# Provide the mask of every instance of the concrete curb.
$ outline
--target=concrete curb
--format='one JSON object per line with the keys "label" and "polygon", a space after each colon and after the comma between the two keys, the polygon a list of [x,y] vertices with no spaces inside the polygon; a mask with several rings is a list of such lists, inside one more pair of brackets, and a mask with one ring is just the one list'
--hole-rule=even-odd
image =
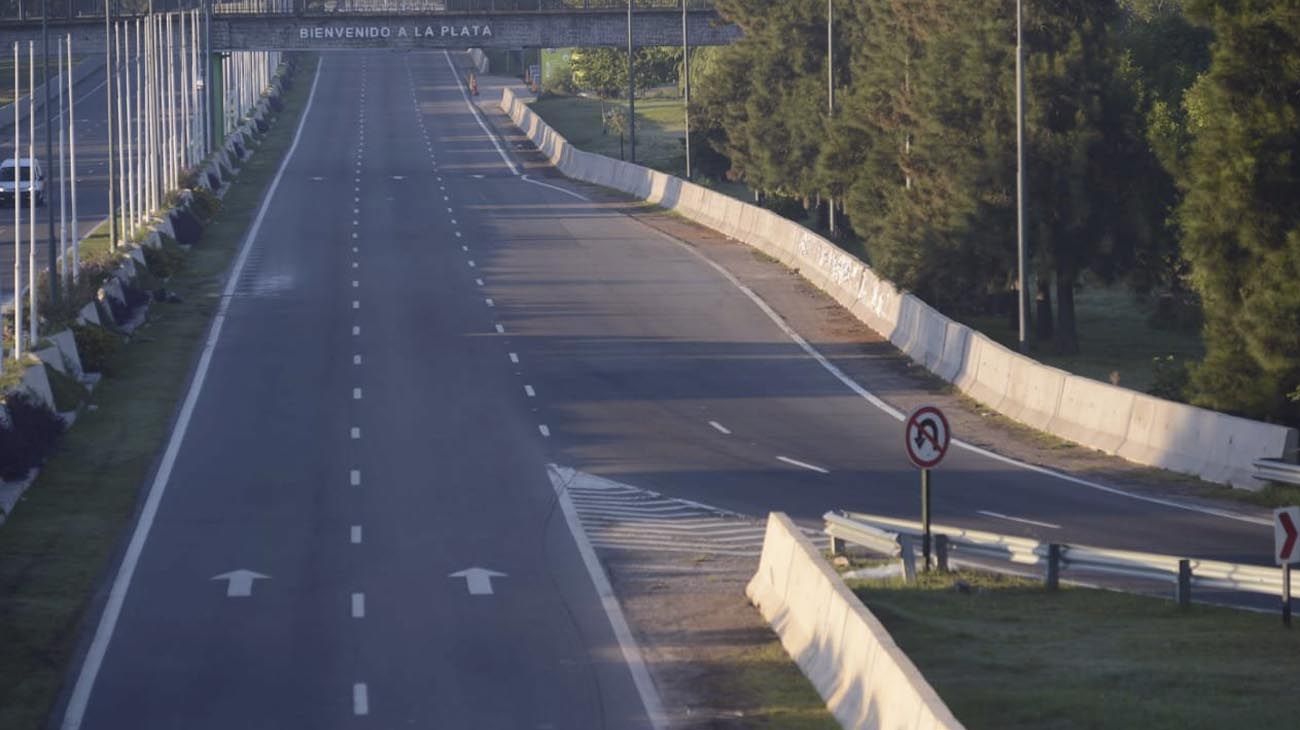
{"label": "concrete curb", "polygon": [[880,277],[856,257],[813,232],[768,211],[664,173],[576,149],[532,111],[510,88],[504,89],[500,106],[558,170],[571,178],[619,190],[675,212],[755,248],[795,270],[918,363],[983,404],[1015,420],[1082,445],[1138,463],[1196,476],[1205,480],[1255,491],[1264,485],[1253,477],[1255,459],[1265,458],[1293,460],[1300,437],[1296,429],[1252,421],[1150,396],[1060,371],[1002,347],[980,333],[950,319]]}
{"label": "concrete curb", "polygon": [[783,646],[825,700],[828,708],[843,727],[867,730],[959,730],[963,727],[879,621],[846,586],[813,545],[784,513],[771,513],[758,568],[745,593],[779,636]]}

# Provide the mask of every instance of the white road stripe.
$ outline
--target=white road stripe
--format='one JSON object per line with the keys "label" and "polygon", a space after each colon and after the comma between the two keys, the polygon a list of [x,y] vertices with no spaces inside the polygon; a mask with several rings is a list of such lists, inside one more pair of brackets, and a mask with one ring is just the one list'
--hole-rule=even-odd
{"label": "white road stripe", "polygon": [[229,303],[234,300],[235,291],[270,204],[277,192],[284,173],[297,150],[301,135],[310,114],[321,73],[322,65],[318,64],[310,92],[292,141],[263,199],[228,278],[199,361],[165,450],[111,588],[93,638],[82,665],[63,718],[62,730],[78,730],[82,723],[92,690],[113,634],[132,579],[184,440],[226,319]]}
{"label": "white road stripe", "polygon": [[485,302],[486,306],[490,307],[494,307],[495,305],[494,300],[491,298],[485,298]]}
{"label": "white road stripe", "polygon": [[358,525],[353,525],[350,529],[350,542],[353,544],[361,544],[363,540],[362,526]]}
{"label": "white road stripe", "polygon": [[824,474],[828,474],[830,472],[823,468],[804,462],[793,459],[783,456],[776,456],[777,460],[798,467]]}
{"label": "white road stripe", "polygon": [[496,324],[495,327],[496,331],[503,334],[505,333],[505,329],[503,325],[499,324]]}
{"label": "white road stripe", "polygon": [[534,388],[530,385],[525,385],[524,388],[525,392],[528,397],[535,397],[536,395]]}
{"label": "white road stripe", "polygon": [[361,329],[360,326],[353,326],[352,330],[352,334],[355,336],[361,335],[360,334]]}
{"label": "white road stripe", "polygon": [[361,431],[359,427],[351,427],[350,431],[350,435],[352,439],[361,439]]}
{"label": "white road stripe", "polygon": [[709,421],[708,424],[721,433],[729,436],[732,432],[717,421]]}
{"label": "white road stripe", "polygon": [[545,425],[543,424],[538,427],[541,434],[545,437],[550,437],[550,429]]}
{"label": "white road stripe", "polygon": [[352,303],[352,307],[355,311],[356,310],[360,308],[360,304],[359,300],[353,300]]}
{"label": "white road stripe", "polygon": [[1042,527],[1050,529],[1061,529],[1060,525],[1032,520],[1030,519],[1015,517],[991,511],[980,510],[976,513],[987,516],[1029,525]]}
{"label": "white road stripe", "polygon": [[569,482],[560,477],[558,467],[548,464],[548,472],[557,495],[557,502],[561,510],[608,618],[653,730],[662,730],[667,727],[666,713],[635,638],[627,623],[608,578],[583,528],[569,496]]}
{"label": "white road stripe", "polygon": [[503,161],[514,175],[520,175],[519,169],[507,154],[498,141],[496,136],[482,119],[478,109],[471,100],[460,78],[460,73],[453,62],[449,53],[444,49],[444,57],[464,101],[478,125],[487,136],[489,140]]}
{"label": "white road stripe", "polygon": [[351,614],[353,618],[364,618],[365,614],[365,597],[364,593],[353,593],[351,596]]}
{"label": "white road stripe", "polygon": [[354,354],[353,359],[353,365],[360,365],[362,362],[362,356],[359,354]]}
{"label": "white road stripe", "polygon": [[361,474],[360,470],[356,469],[352,469],[350,472],[350,484],[353,486],[361,486]]}
{"label": "white road stripe", "polygon": [[357,683],[353,685],[353,707],[354,715],[361,716],[369,715],[368,689],[366,683]]}
{"label": "white road stripe", "polygon": [[353,389],[353,396],[354,400],[358,400],[362,399],[362,389],[358,387]]}
{"label": "white road stripe", "polygon": [[518,355],[512,352],[507,354],[509,354],[509,358],[512,363],[517,364],[520,362]]}

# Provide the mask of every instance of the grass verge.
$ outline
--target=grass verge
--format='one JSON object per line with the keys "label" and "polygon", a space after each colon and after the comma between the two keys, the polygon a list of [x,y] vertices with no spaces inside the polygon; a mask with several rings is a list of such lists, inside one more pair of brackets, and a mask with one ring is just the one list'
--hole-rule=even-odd
{"label": "grass verge", "polygon": [[[879,619],[961,721],[970,729],[1142,728],[1148,730],[1199,728],[1293,726],[1300,702],[1292,687],[1300,667],[1300,635],[1283,629],[1277,616],[1199,605],[1181,611],[1173,602],[1107,591],[1069,587],[1050,594],[1033,582],[984,573],[930,574],[911,587],[896,580],[850,582],[856,593]],[[969,593],[953,590],[958,579],[971,588]]]}
{"label": "grass verge", "polygon": [[749,648],[728,658],[728,667],[723,671],[702,673],[700,680],[703,685],[701,694],[718,706],[734,708],[738,716],[730,720],[711,718],[698,725],[687,725],[688,728],[739,728],[795,730],[831,730],[841,727],[830,714],[821,698],[778,641],[774,639],[759,646]]}
{"label": "grass verge", "polygon": [[139,493],[170,430],[172,417],[219,299],[219,293],[236,250],[292,138],[296,122],[306,100],[316,60],[308,58],[299,64],[298,76],[285,98],[285,109],[228,192],[222,210],[167,286],[183,298],[183,304],[157,304],[131,345],[120,349],[111,360],[113,376],[104,379],[93,395],[94,410],[87,411],[65,437],[14,515],[0,529],[0,715],[0,728],[44,728],[70,660],[83,614],[135,509]]}
{"label": "grass verge", "polygon": [[[684,175],[685,160],[683,103],[680,98],[663,99],[638,99],[636,107],[637,160],[640,164],[675,175]],[[532,103],[531,108],[571,143],[581,149],[614,158],[620,159],[620,142],[618,133],[605,133],[602,128],[602,107],[626,106],[626,102],[615,99],[602,103],[599,99],[575,96],[549,96]],[[631,153],[625,140],[625,154]]]}

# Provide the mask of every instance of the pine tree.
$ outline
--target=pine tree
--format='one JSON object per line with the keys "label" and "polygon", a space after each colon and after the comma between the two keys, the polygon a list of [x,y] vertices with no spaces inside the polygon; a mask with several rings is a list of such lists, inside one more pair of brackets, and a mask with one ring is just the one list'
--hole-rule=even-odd
{"label": "pine tree", "polygon": [[1191,263],[1193,282],[1204,302],[1206,358],[1192,373],[1193,401],[1207,407],[1295,423],[1300,411],[1289,397],[1300,384],[1300,208],[1300,43],[1300,6],[1293,0],[1189,0],[1188,14],[1214,31],[1210,69],[1186,96],[1192,142],[1185,172],[1178,180],[1185,194],[1177,213],[1185,258]]}

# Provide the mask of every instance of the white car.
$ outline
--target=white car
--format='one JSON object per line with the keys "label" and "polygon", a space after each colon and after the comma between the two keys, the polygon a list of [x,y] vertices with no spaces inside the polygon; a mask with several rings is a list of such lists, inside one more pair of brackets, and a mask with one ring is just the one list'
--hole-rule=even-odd
{"label": "white car", "polygon": [[[0,163],[0,202],[12,202],[15,192],[25,197],[35,195],[36,205],[43,206],[45,202],[45,176],[39,160],[34,158],[9,158]],[[15,167],[18,167],[17,174],[18,179],[15,183]]]}

